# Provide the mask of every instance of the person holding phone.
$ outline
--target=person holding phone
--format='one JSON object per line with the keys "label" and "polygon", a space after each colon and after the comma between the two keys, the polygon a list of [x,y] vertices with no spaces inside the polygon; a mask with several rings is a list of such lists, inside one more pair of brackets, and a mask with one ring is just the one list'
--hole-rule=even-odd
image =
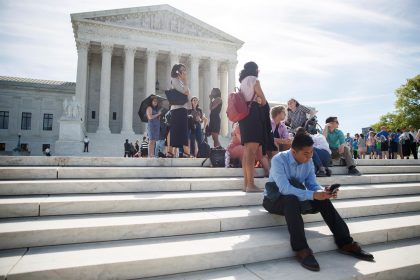
{"label": "person holding phone", "polygon": [[[307,243],[304,230],[304,224],[301,212],[301,203],[309,201],[311,207],[316,211],[320,212],[324,220],[333,233],[336,245],[341,253],[350,255],[363,260],[369,261],[373,261],[374,256],[362,250],[359,244],[353,240],[346,224],[334,207],[330,199],[337,198],[339,185],[336,184],[323,188],[317,183],[312,158],[314,141],[308,134],[297,134],[293,140],[290,150],[279,153],[272,158],[268,182],[275,182],[276,190],[266,187],[264,194],[263,206],[269,213],[281,215],[285,216],[288,229],[290,235],[291,247],[295,252],[298,260],[304,268],[314,271],[319,271],[320,267]],[[293,182],[303,186],[304,188],[298,188]],[[273,195],[274,191],[280,194]]]}

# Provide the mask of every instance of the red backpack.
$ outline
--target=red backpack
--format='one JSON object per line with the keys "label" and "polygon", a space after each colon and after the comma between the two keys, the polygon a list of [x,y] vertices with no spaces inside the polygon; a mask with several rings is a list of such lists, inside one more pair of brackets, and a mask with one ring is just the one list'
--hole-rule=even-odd
{"label": "red backpack", "polygon": [[[237,91],[230,93],[228,97],[228,103],[226,112],[228,119],[232,122],[237,122],[242,120],[248,116],[251,103],[251,101],[248,105],[244,97],[242,92],[238,88]],[[255,92],[254,95],[252,99],[250,100],[253,100],[255,96]]]}

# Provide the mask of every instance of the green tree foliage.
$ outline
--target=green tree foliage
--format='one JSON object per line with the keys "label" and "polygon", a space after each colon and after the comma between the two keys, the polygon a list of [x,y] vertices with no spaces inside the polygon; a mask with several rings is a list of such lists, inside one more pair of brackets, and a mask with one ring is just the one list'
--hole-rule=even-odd
{"label": "green tree foliage", "polygon": [[381,116],[379,122],[371,126],[376,130],[374,131],[379,131],[381,126],[383,125],[393,130],[411,125],[418,129],[420,128],[420,75],[418,75],[413,78],[407,80],[407,83],[403,85],[396,90],[395,112],[384,114],[386,115]]}

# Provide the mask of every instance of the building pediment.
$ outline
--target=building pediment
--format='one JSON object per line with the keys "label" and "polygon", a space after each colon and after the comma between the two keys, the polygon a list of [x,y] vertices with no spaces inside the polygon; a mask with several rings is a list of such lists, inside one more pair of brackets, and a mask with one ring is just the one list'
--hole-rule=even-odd
{"label": "building pediment", "polygon": [[200,38],[201,39],[205,38],[242,45],[242,41],[189,15],[168,5],[158,5],[152,6],[114,10],[74,14],[72,14],[72,21],[82,20],[86,20],[107,25],[118,26],[145,30],[149,30],[155,32],[172,33]]}

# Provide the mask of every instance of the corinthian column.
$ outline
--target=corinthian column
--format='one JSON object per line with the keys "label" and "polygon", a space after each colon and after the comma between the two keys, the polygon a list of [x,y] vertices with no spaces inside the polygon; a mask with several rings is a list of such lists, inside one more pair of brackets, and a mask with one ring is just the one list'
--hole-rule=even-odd
{"label": "corinthian column", "polygon": [[134,83],[133,79],[134,73],[134,61],[136,49],[135,47],[130,47],[126,46],[124,49],[125,60],[124,67],[124,85],[123,108],[123,116],[122,129],[121,133],[128,134],[134,134],[133,127],[133,93]]}
{"label": "corinthian column", "polygon": [[101,80],[100,87],[100,94],[99,117],[99,125],[96,133],[110,133],[109,124],[110,97],[110,90],[111,68],[111,61],[113,48],[113,44],[103,43],[101,44],[102,52]]}
{"label": "corinthian column", "polygon": [[149,49],[146,52],[147,56],[147,60],[146,77],[147,77],[146,82],[146,88],[145,95],[146,97],[150,95],[151,94],[155,94],[156,70],[156,66],[157,50]]}
{"label": "corinthian column", "polygon": [[195,56],[191,55],[193,56],[190,56],[190,87],[191,93],[194,97],[195,96],[199,97],[199,57]]}
{"label": "corinthian column", "polygon": [[87,66],[88,56],[89,42],[85,41],[77,40],[76,45],[77,45],[78,59],[77,70],[76,87],[75,96],[76,94],[76,99],[80,102],[81,106],[81,110],[83,125],[85,129],[86,119],[87,114],[86,111],[86,100],[87,78]]}

